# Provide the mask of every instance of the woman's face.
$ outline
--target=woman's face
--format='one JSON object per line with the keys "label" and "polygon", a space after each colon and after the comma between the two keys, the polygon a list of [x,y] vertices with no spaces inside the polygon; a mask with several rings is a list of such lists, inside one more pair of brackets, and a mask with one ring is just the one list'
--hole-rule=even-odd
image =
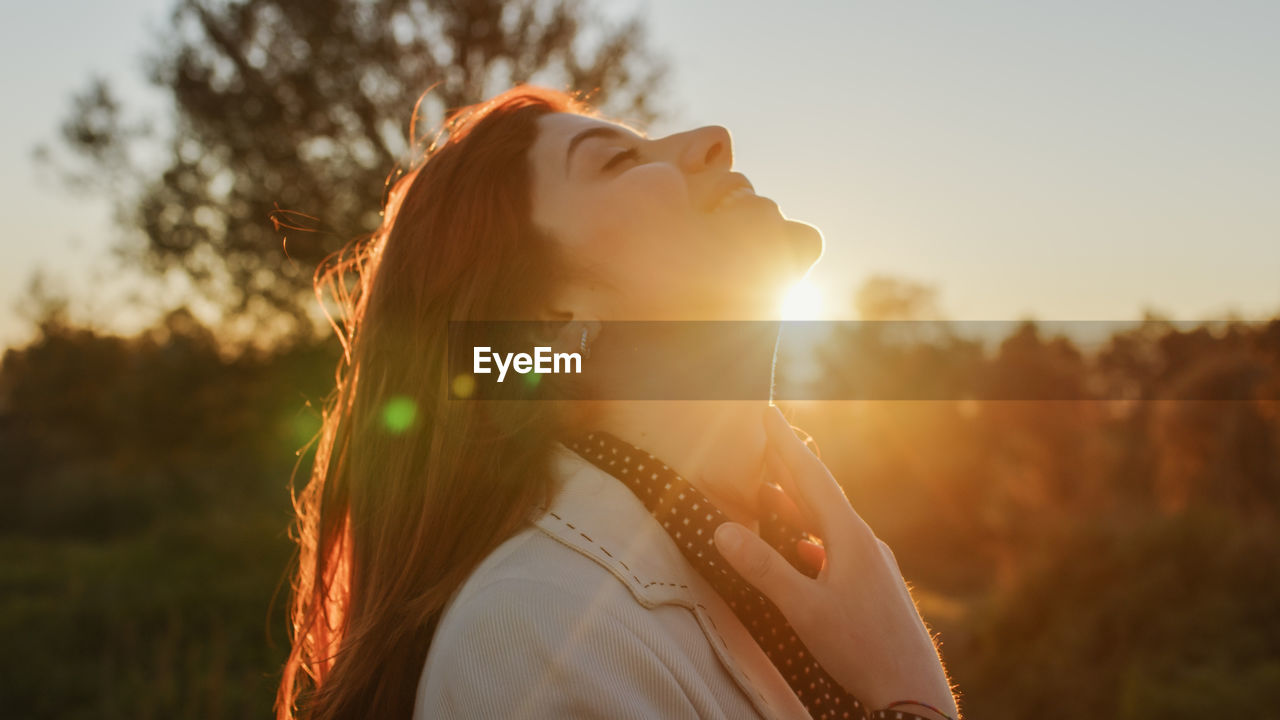
{"label": "woman's face", "polygon": [[541,117],[538,137],[531,149],[533,223],[559,243],[578,273],[562,293],[556,311],[603,320],[732,319],[769,319],[778,316],[780,296],[822,255],[822,236],[814,227],[785,218],[772,200],[755,194],[745,176],[732,170],[733,154],[729,132],[715,125],[651,140],[622,125],[580,115],[557,113]]}

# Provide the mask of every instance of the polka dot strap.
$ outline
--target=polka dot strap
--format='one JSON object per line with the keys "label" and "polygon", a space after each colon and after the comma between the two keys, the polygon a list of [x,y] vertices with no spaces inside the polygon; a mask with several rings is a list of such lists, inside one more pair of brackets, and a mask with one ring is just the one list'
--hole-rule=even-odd
{"label": "polka dot strap", "polygon": [[[731,568],[719,553],[712,539],[716,528],[729,519],[700,492],[656,457],[608,433],[595,432],[563,441],[566,446],[628,487],[665,529],[689,563],[712,585],[742,622],[814,718],[820,720],[894,718],[899,711],[905,720],[927,720],[906,712],[893,710],[891,715],[869,715],[862,703],[838,684],[814,658],[775,605]],[[801,565],[794,545],[807,535],[775,516],[761,519],[761,535],[798,569],[812,576],[817,573]]]}
{"label": "polka dot strap", "polygon": [[935,720],[935,718],[928,718],[911,712],[894,709],[884,709],[873,711],[869,716],[869,720]]}

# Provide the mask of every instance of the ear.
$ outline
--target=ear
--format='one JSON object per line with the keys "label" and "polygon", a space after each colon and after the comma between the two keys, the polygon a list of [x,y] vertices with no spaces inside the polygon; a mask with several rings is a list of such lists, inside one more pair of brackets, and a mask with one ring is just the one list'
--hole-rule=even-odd
{"label": "ear", "polygon": [[586,354],[591,346],[599,336],[601,324],[596,320],[575,320],[562,324],[554,336],[553,343],[554,350],[558,352],[575,353],[582,353]]}
{"label": "ear", "polygon": [[549,342],[557,352],[581,352],[584,340],[589,346],[598,337],[601,329],[601,322],[591,309],[593,299],[581,291],[575,292],[571,290],[560,295],[553,304],[539,314],[542,327],[540,334],[544,341]]}

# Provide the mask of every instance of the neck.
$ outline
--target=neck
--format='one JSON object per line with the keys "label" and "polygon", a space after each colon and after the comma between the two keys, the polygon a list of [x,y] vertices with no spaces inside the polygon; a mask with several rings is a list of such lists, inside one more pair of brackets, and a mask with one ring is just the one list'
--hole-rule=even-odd
{"label": "neck", "polygon": [[687,480],[733,520],[755,529],[759,489],[763,479],[765,438],[761,416],[769,401],[779,324],[775,322],[738,322],[686,323],[613,322],[602,329],[590,359],[593,393],[597,398],[590,409],[590,429],[604,430],[653,454]]}
{"label": "neck", "polygon": [[766,401],[620,401],[607,403],[600,414],[599,427],[653,454],[687,480],[733,520],[754,529],[758,510],[758,491],[763,480],[765,436],[761,420]]}

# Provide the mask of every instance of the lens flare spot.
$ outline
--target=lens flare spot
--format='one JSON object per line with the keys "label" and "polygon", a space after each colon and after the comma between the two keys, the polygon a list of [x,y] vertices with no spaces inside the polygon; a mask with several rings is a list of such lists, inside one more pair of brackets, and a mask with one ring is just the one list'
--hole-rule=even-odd
{"label": "lens flare spot", "polygon": [[475,390],[475,380],[472,375],[464,373],[458,375],[453,378],[451,385],[452,392],[455,398],[465,399],[471,397]]}
{"label": "lens flare spot", "polygon": [[417,415],[417,407],[415,402],[409,397],[402,395],[398,395],[389,399],[382,409],[382,420],[384,428],[393,434],[402,434],[414,425]]}
{"label": "lens flare spot", "polygon": [[290,422],[291,440],[294,447],[301,447],[311,442],[322,425],[320,419],[314,412],[299,412],[293,416]]}
{"label": "lens flare spot", "polygon": [[522,376],[522,377],[527,389],[531,391],[536,390],[540,384],[542,375],[540,373],[534,372]]}

